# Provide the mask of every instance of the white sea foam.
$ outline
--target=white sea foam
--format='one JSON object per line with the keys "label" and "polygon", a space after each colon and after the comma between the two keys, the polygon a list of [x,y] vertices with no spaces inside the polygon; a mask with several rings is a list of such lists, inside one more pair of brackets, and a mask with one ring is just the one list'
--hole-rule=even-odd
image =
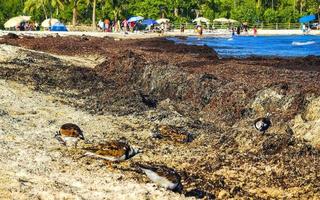
{"label": "white sea foam", "polygon": [[302,46],[314,44],[317,42],[314,41],[309,41],[305,42],[292,42],[292,45],[295,46]]}

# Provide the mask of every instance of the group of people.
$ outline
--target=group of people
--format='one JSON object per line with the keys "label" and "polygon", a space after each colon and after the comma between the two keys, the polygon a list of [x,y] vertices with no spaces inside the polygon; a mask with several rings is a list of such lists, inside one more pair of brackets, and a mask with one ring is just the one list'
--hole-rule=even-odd
{"label": "group of people", "polygon": [[[101,30],[105,32],[118,32],[120,28],[121,30],[121,25],[119,20],[115,21],[111,21],[108,19],[106,19],[103,21],[100,19],[98,23],[98,28]],[[128,25],[128,23],[126,23],[126,28]]]}
{"label": "group of people", "polygon": [[303,34],[308,34],[311,30],[310,26],[305,25],[307,24],[302,24],[302,30]]}
{"label": "group of people", "polygon": [[[244,31],[244,35],[248,35],[249,34],[248,31],[249,28],[247,24],[245,23],[246,24],[242,24],[236,27],[232,27],[231,29],[232,33],[232,37],[233,36],[237,35],[235,34],[240,35],[242,31],[243,33]],[[257,36],[257,28],[255,25],[252,30],[253,30],[253,35],[256,36]]]}
{"label": "group of people", "polygon": [[39,31],[40,29],[40,27],[38,23],[36,22],[23,22],[21,23],[15,27],[15,30],[18,31]]}
{"label": "group of people", "polygon": [[141,21],[135,21],[137,22],[131,21],[130,23],[127,19],[123,19],[121,23],[120,20],[114,21],[112,21],[108,19],[102,20],[100,19],[97,25],[97,26],[101,31],[106,32],[122,32],[120,31],[127,33],[128,31],[132,32],[140,30],[146,30],[150,32],[156,32],[163,33],[166,31],[170,30],[170,24],[167,22],[154,25],[151,25],[147,26],[142,24]]}

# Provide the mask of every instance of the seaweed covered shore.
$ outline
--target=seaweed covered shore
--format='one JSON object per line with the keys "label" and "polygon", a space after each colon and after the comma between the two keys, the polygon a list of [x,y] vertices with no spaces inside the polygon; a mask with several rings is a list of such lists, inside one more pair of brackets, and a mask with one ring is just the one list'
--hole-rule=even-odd
{"label": "seaweed covered shore", "polygon": [[[46,194],[59,198],[62,194],[69,198],[90,199],[89,192],[96,192],[96,198],[117,197],[117,192],[111,187],[119,188],[122,182],[129,181],[130,189],[124,191],[128,192],[141,184],[135,196],[120,196],[124,198],[159,199],[187,198],[228,199],[273,199],[305,199],[320,198],[319,166],[320,128],[320,96],[319,92],[320,68],[320,58],[313,57],[286,59],[274,58],[220,59],[214,51],[207,47],[178,45],[163,38],[150,39],[122,40],[110,38],[78,37],[24,37],[2,36],[0,40],[0,75],[2,91],[0,113],[1,130],[0,135],[2,141],[0,163],[4,181],[11,179],[12,185],[0,191],[7,195],[18,194],[22,198],[45,198]],[[183,194],[177,194],[158,188],[140,188],[146,183],[152,185],[146,177],[127,168],[110,172],[104,165],[93,159],[76,159],[84,153],[79,150],[64,149],[52,138],[55,130],[63,123],[73,121],[81,126],[92,141],[116,139],[125,136],[131,144],[144,148],[144,153],[126,162],[130,165],[141,163],[161,164],[175,169],[181,176],[184,189]],[[156,125],[169,126],[193,133],[195,138],[192,142],[182,143],[172,140],[151,138],[150,133]],[[263,135],[252,127],[253,120],[271,112],[272,127]],[[107,178],[108,183],[100,185],[101,177],[109,174],[116,174]],[[77,177],[77,184],[62,179],[63,175],[68,178]],[[44,179],[48,180],[49,188],[43,188],[39,185]],[[39,169],[31,171],[31,164],[35,160],[40,160],[36,165]],[[22,159],[24,155],[23,151],[33,154],[29,159]],[[15,173],[23,170],[27,171],[22,178]],[[141,98],[142,95],[153,101],[149,104]],[[92,183],[90,191],[83,183]],[[50,176],[46,171],[50,171],[56,176]],[[28,164],[17,165],[18,161]],[[107,191],[99,187],[108,187]],[[35,175],[41,178],[35,180]],[[130,182],[136,181],[136,185]]]}

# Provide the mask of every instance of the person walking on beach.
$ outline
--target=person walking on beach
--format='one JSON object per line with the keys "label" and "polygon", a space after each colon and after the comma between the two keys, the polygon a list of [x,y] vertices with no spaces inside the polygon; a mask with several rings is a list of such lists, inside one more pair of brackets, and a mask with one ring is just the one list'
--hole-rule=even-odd
{"label": "person walking on beach", "polygon": [[184,33],[184,30],[185,28],[183,24],[181,24],[180,28],[180,32],[183,33]]}
{"label": "person walking on beach", "polygon": [[99,26],[100,30],[104,31],[104,26],[105,26],[103,21],[100,19],[98,23],[98,28]]}
{"label": "person walking on beach", "polygon": [[255,38],[257,35],[257,30],[256,26],[254,26],[253,30],[253,34]]}
{"label": "person walking on beach", "polygon": [[105,30],[103,31],[108,32],[109,30],[110,20],[109,19],[105,19],[104,21],[105,27],[104,26]]}
{"label": "person walking on beach", "polygon": [[246,21],[244,24],[243,22],[243,28],[245,35],[248,35],[248,25]]}
{"label": "person walking on beach", "polygon": [[160,31],[161,35],[164,35],[165,30],[165,26],[164,23],[161,23],[160,27]]}
{"label": "person walking on beach", "polygon": [[239,34],[240,36],[241,29],[239,25],[237,28],[237,32],[236,30],[238,36]]}
{"label": "person walking on beach", "polygon": [[197,31],[200,37],[201,36],[203,35],[203,29],[201,25],[198,25],[197,27]]}
{"label": "person walking on beach", "polygon": [[122,23],[123,25],[123,27],[125,34],[128,30],[128,22],[125,18]]}

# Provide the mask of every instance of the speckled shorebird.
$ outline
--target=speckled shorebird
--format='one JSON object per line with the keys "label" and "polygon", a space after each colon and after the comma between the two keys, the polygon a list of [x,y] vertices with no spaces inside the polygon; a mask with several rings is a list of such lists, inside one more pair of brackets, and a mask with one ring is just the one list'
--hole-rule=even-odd
{"label": "speckled shorebird", "polygon": [[254,121],[254,127],[263,134],[264,134],[271,125],[272,124],[270,118],[271,114],[269,113],[267,113],[265,117],[263,117],[259,118]]}
{"label": "speckled shorebird", "polygon": [[129,159],[139,153],[144,152],[140,149],[131,147],[126,140],[122,139],[118,141],[111,141],[95,145],[83,149],[88,151],[83,155],[86,156],[96,158],[103,159],[110,162],[118,162],[123,161]]}
{"label": "speckled shorebird", "polygon": [[83,140],[84,140],[84,136],[82,130],[75,124],[70,123],[66,123],[61,126],[59,131],[57,132],[56,133],[54,137],[62,144],[66,146],[67,146],[69,142],[74,143],[75,147],[76,148],[77,148],[77,144],[80,139]]}
{"label": "speckled shorebird", "polygon": [[182,131],[177,128],[173,126],[167,125],[158,125],[151,131],[151,135],[153,138],[162,139],[166,139],[171,140],[177,142],[185,143],[192,142],[194,138],[194,134],[190,133],[191,132]]}
{"label": "speckled shorebird", "polygon": [[150,180],[160,186],[173,191],[176,192],[182,192],[183,188],[183,187],[181,183],[181,176],[173,169],[163,165],[153,165],[137,164],[138,170],[140,170],[145,173]]}

